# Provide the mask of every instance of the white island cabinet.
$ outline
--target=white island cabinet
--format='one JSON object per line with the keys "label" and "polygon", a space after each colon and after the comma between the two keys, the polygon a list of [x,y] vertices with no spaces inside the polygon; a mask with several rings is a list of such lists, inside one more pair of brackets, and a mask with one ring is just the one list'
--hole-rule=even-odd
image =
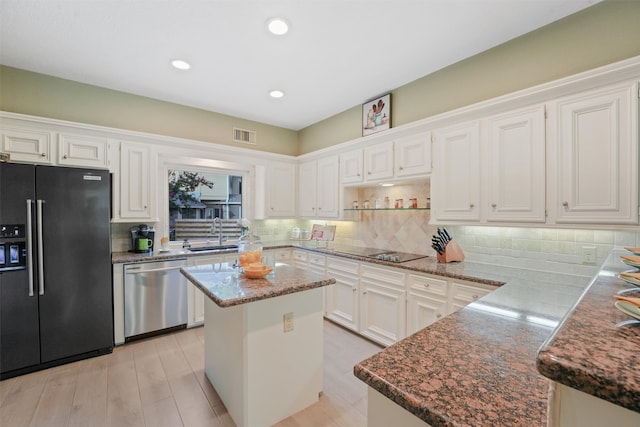
{"label": "white island cabinet", "polygon": [[205,296],[205,320],[204,345],[205,373],[223,402],[235,424],[240,427],[270,426],[318,401],[322,389],[323,361],[323,287],[335,283],[333,279],[288,265],[277,263],[273,271],[265,279],[251,279],[235,274],[231,262],[182,268],[182,272]]}

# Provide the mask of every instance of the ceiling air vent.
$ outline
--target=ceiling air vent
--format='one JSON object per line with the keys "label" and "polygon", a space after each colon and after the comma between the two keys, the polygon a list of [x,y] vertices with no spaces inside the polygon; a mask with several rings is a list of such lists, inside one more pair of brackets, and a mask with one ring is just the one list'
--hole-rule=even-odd
{"label": "ceiling air vent", "polygon": [[233,141],[235,142],[255,145],[257,141],[257,131],[251,131],[237,128],[233,128]]}

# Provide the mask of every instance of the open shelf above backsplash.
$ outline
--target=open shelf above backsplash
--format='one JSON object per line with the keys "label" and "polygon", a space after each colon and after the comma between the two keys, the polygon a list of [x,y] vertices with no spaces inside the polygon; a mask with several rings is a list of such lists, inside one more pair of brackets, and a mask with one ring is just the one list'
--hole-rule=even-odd
{"label": "open shelf above backsplash", "polygon": [[[430,180],[421,180],[385,187],[378,185],[370,185],[359,187],[344,187],[343,211],[371,211],[378,210],[382,211],[405,210],[430,210]],[[416,207],[406,207],[412,203],[412,199],[416,199]],[[401,206],[396,208],[396,201],[402,199]],[[385,198],[389,201],[385,204]]]}

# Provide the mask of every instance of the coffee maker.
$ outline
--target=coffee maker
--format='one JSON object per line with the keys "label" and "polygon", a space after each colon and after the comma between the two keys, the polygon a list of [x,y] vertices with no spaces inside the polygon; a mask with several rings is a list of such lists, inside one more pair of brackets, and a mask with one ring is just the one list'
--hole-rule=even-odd
{"label": "coffee maker", "polygon": [[141,253],[153,251],[155,232],[154,228],[149,226],[146,224],[141,224],[131,228],[131,243],[132,247],[131,252]]}

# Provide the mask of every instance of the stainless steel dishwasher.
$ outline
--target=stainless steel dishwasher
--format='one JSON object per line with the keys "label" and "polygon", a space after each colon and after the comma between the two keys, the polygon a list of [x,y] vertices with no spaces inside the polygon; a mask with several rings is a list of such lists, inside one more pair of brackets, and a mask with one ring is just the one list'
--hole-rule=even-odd
{"label": "stainless steel dishwasher", "polygon": [[185,259],[167,261],[149,262],[125,265],[124,297],[125,321],[125,341],[140,338],[170,329],[185,328],[188,320],[187,285],[187,279],[180,273],[179,269],[187,264]]}

